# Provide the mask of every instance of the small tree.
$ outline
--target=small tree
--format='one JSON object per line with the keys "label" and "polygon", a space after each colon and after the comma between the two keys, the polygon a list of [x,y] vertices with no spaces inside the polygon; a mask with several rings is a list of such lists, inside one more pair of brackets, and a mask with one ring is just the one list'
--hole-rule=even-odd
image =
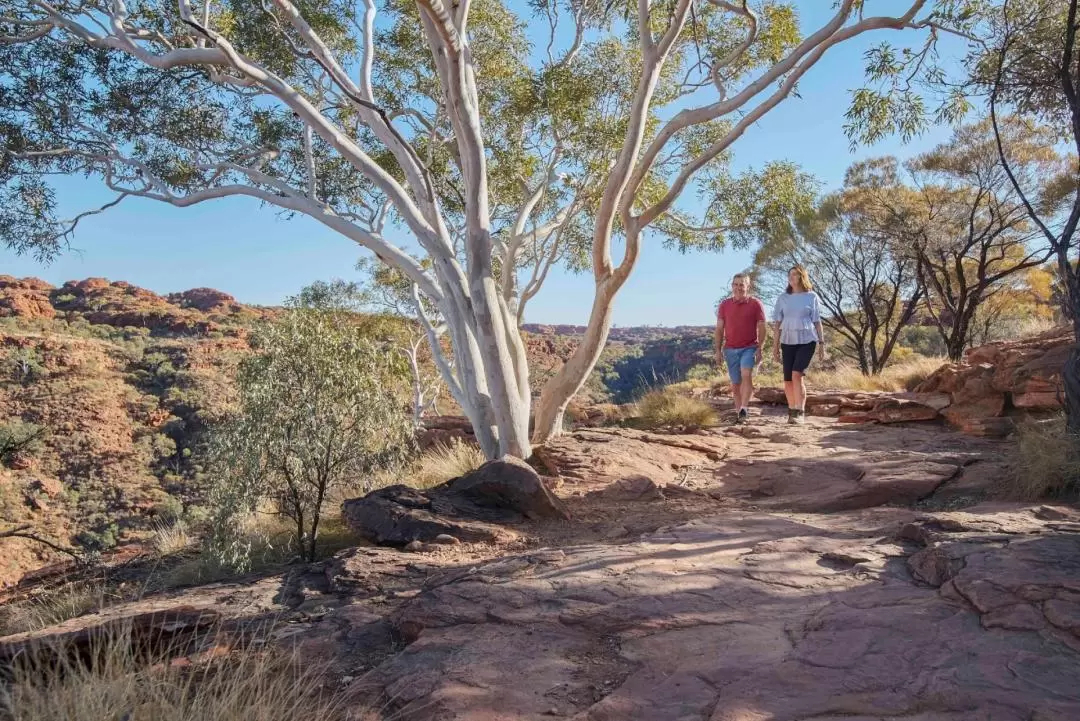
{"label": "small tree", "polygon": [[18,418],[0,422],[0,465],[6,464],[18,454],[32,452],[38,448],[47,432],[47,427],[26,422]]}
{"label": "small tree", "polygon": [[[357,270],[364,274],[362,285],[362,299],[366,308],[402,319],[403,323],[395,337],[395,346],[408,363],[412,381],[414,425],[419,426],[425,413],[434,407],[445,378],[452,380],[451,394],[463,408],[462,389],[454,380],[452,352],[440,341],[447,329],[436,306],[421,295],[416,284],[397,269],[378,260],[363,258],[357,264]],[[432,355],[431,348],[440,348],[442,352]],[[439,369],[438,364],[444,364],[445,368]]]}
{"label": "small tree", "polygon": [[369,477],[376,471],[403,461],[412,445],[413,430],[407,410],[406,371],[400,357],[368,339],[347,312],[302,306],[297,300],[282,319],[262,329],[255,338],[257,352],[241,364],[238,375],[239,405],[236,415],[215,431],[212,454],[216,480],[211,497],[218,510],[217,544],[228,564],[243,567],[247,555],[236,523],[264,502],[294,523],[296,548],[302,557],[313,561],[325,503],[330,492]]}
{"label": "small tree", "polygon": [[[969,92],[986,96],[1000,160],[1007,177],[1021,199],[1027,215],[1050,246],[1060,280],[1064,315],[1072,320],[1075,339],[1080,342],[1080,204],[1080,173],[1077,169],[1080,141],[1080,6],[1079,0],[1026,0],[1022,2],[1006,1],[992,4],[980,38],[980,51],[969,58]],[[1035,174],[1007,153],[1007,128],[999,116],[1000,106],[1009,106],[1016,115],[1052,125],[1070,148],[1070,164],[1050,182]],[[1073,434],[1080,434],[1080,344],[1074,346],[1063,371],[1067,428]]]}

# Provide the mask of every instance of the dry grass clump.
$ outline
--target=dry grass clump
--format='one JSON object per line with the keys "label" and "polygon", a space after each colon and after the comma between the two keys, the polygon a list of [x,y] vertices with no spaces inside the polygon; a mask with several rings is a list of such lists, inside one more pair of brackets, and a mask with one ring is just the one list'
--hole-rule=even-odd
{"label": "dry grass clump", "polygon": [[68,583],[62,587],[47,591],[27,599],[6,604],[0,608],[0,636],[3,636],[46,628],[86,614],[106,605],[106,593],[103,586],[92,582]]}
{"label": "dry grass clump", "polygon": [[456,439],[449,445],[437,445],[426,451],[420,456],[414,467],[401,474],[399,482],[422,489],[430,488],[473,471],[487,461],[480,448]]}
{"label": "dry grass clump", "polygon": [[156,554],[160,557],[172,556],[188,550],[195,545],[195,539],[189,532],[186,524],[182,521],[176,521],[171,523],[158,523],[154,525],[151,544]]}
{"label": "dry grass clump", "polygon": [[130,642],[119,632],[108,639],[103,639],[92,652],[93,662],[62,658],[59,663],[35,662],[33,658],[13,666],[11,682],[0,688],[0,717],[14,721],[100,721],[107,719],[138,721],[288,721],[299,719],[339,721],[365,717],[351,715],[341,697],[332,693],[324,684],[324,667],[315,659],[301,659],[280,651],[247,650],[194,664],[170,664],[168,653],[160,652],[155,658],[135,653]]}
{"label": "dry grass clump", "polygon": [[1031,501],[1049,498],[1075,498],[1080,490],[1080,436],[1069,433],[1066,427],[1064,417],[1060,415],[1052,419],[1022,424],[1018,429],[1015,445],[1011,454],[1010,472],[998,485],[997,494],[1008,499]]}
{"label": "dry grass clump", "polygon": [[637,402],[637,410],[643,426],[651,428],[668,428],[684,430],[695,430],[718,425],[718,416],[712,406],[701,400],[683,395],[676,390],[669,387],[649,391]]}
{"label": "dry grass clump", "polygon": [[834,368],[818,370],[812,365],[807,374],[807,386],[815,389],[846,390],[870,392],[879,391],[896,392],[912,390],[946,362],[947,359],[915,355],[888,366],[878,375],[863,375],[858,367],[852,364],[838,363]]}

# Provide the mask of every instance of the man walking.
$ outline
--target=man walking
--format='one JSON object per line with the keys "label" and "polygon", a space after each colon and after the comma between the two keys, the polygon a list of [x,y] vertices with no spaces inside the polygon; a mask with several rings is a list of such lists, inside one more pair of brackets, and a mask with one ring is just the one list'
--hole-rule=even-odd
{"label": "man walking", "polygon": [[736,423],[745,423],[748,417],[748,406],[753,393],[753,371],[762,361],[762,349],[766,338],[767,328],[764,306],[760,300],[750,295],[750,278],[745,274],[741,273],[734,276],[731,287],[732,295],[721,302],[718,310],[715,337],[716,357],[718,365],[722,366],[726,363],[731,382],[736,411]]}

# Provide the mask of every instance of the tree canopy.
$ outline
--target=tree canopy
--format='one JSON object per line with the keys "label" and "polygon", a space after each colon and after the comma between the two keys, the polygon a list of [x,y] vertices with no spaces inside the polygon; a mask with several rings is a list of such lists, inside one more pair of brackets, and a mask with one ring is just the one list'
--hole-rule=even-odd
{"label": "tree canopy", "polygon": [[[613,301],[637,263],[644,233],[682,250],[748,245],[807,206],[813,196],[806,176],[784,161],[736,174],[730,165],[735,142],[786,97],[830,48],[874,30],[921,31],[921,50],[892,63],[872,63],[871,80],[894,84],[903,68],[920,69],[943,27],[964,27],[974,0],[837,0],[821,27],[803,29],[793,3],[677,0],[603,3],[592,0],[537,0],[518,6],[500,0],[349,2],[334,0],[57,0],[10,0],[0,20],[0,135],[7,151],[0,167],[0,239],[10,247],[46,258],[59,253],[85,214],[63,219],[50,178],[59,173],[96,177],[116,194],[107,206],[141,196],[183,207],[227,196],[249,196],[286,213],[303,213],[361,245],[401,273],[444,318],[455,361],[447,385],[460,387],[464,408],[486,453],[528,455],[532,391],[520,333],[521,311],[556,262],[591,271],[596,288],[586,333],[568,361],[541,389],[534,424],[538,441],[558,431],[566,404],[592,371],[607,337]],[[853,124],[908,128],[903,90],[894,87],[870,103],[856,95]]]}

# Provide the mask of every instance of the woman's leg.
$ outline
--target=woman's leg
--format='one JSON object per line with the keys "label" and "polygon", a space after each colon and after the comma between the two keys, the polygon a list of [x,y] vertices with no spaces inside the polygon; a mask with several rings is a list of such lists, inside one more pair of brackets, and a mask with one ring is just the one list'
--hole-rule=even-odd
{"label": "woman's leg", "polygon": [[804,374],[794,370],[792,374],[793,379],[791,384],[794,403],[793,407],[798,410],[802,411],[805,409],[806,391],[804,380]]}
{"label": "woman's leg", "polygon": [[796,351],[796,347],[788,344],[781,344],[782,365],[783,371],[785,396],[788,404],[789,411],[793,410],[797,407],[792,368],[795,361]]}
{"label": "woman's leg", "polygon": [[816,348],[816,343],[807,343],[798,347],[792,367],[793,391],[796,398],[796,408],[800,411],[805,411],[806,391],[804,379],[805,373],[813,358]]}

